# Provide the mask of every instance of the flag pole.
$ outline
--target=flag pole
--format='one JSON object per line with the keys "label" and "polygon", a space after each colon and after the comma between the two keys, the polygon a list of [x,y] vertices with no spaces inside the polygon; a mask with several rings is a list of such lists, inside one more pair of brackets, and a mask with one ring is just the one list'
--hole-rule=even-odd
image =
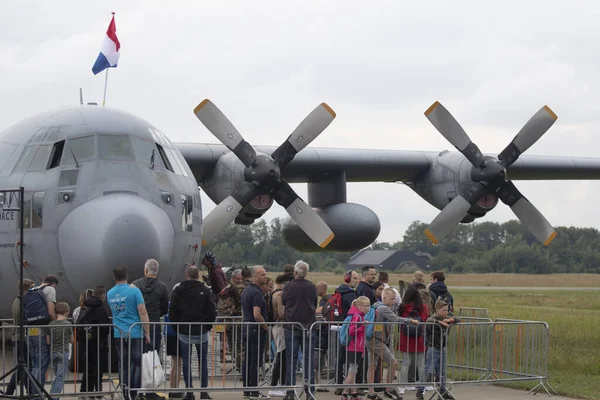
{"label": "flag pole", "polygon": [[108,77],[108,73],[110,68],[106,68],[105,81],[104,91],[103,102],[102,106],[104,107],[105,105],[106,99],[107,83]]}
{"label": "flag pole", "polygon": [[[107,88],[108,74],[110,67],[106,68],[105,80],[104,91],[103,102],[102,106],[104,107],[106,102],[106,94]],[[115,12],[111,12],[113,20],[114,20],[114,18]]]}

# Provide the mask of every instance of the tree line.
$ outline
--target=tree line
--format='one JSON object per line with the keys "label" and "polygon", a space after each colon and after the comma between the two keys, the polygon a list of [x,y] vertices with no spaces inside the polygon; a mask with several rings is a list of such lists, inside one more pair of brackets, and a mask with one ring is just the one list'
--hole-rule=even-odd
{"label": "tree line", "polygon": [[[431,268],[457,273],[469,272],[480,273],[530,273],[535,274],[558,273],[600,273],[600,232],[595,228],[556,227],[557,236],[547,248],[539,244],[518,220],[512,220],[504,223],[484,222],[459,225],[453,233],[436,246],[431,243],[424,233],[427,223],[416,221],[412,222],[400,240],[393,242],[375,242],[367,248],[377,250],[405,250],[428,253],[432,256]],[[263,218],[251,225],[230,225],[217,237],[208,250],[213,251],[224,266],[265,265],[275,270],[281,270],[284,265],[302,259],[309,263],[312,271],[329,271],[342,274],[349,259],[356,252],[334,252],[304,253],[291,248],[283,239],[281,233],[282,219],[275,218],[268,224]]]}

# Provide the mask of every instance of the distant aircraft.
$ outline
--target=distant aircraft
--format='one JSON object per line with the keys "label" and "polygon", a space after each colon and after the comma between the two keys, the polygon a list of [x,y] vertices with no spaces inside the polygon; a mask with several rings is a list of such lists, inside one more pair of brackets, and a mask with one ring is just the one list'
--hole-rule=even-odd
{"label": "distant aircraft", "polygon": [[[468,222],[483,216],[495,207],[499,198],[511,206],[517,215],[540,241],[546,242],[554,232],[545,219],[516,192],[507,175],[512,179],[600,179],[600,159],[532,156],[516,158],[540,137],[551,124],[547,116],[536,114],[532,128],[524,129],[499,157],[481,155],[444,108],[436,105],[426,116],[463,154],[456,152],[306,148],[335,118],[333,110],[325,104],[319,105],[279,147],[251,147],[213,103],[205,99],[194,111],[197,117],[224,144],[171,143],[167,136],[144,120],[115,109],[88,105],[63,108],[35,116],[10,127],[0,134],[0,189],[26,187],[24,256],[27,266],[25,275],[39,282],[47,274],[57,275],[60,281],[58,289],[59,298],[75,304],[80,292],[99,284],[111,286],[111,268],[125,264],[132,278],[141,276],[145,259],[156,258],[161,264],[160,278],[170,287],[182,278],[185,266],[197,262],[203,249],[228,223],[250,224],[260,217],[276,202],[284,207],[290,215],[283,223],[282,236],[292,247],[305,251],[352,251],[368,246],[379,235],[380,223],[375,213],[365,206],[346,202],[346,182],[402,182],[443,212],[429,226],[430,239],[441,240],[459,221]],[[8,317],[18,278],[18,213],[0,210],[0,315]],[[203,221],[199,187],[218,205]],[[296,195],[288,183],[308,182],[308,205]],[[18,198],[5,196],[0,201],[7,208],[14,207]]]}

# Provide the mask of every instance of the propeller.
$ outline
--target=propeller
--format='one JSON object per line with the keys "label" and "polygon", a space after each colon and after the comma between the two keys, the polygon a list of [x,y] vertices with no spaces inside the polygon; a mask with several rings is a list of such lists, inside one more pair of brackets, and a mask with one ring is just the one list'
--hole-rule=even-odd
{"label": "propeller", "polygon": [[457,121],[443,105],[436,101],[433,105],[426,110],[425,115],[438,131],[469,160],[473,167],[471,174],[472,184],[463,190],[461,194],[456,197],[438,214],[425,231],[428,238],[435,244],[452,232],[457,225],[467,216],[469,210],[474,206],[486,195],[495,195],[504,203],[510,207],[513,212],[528,229],[536,239],[546,246],[555,238],[556,232],[542,214],[521,194],[512,181],[506,179],[506,171],[519,157],[545,134],[557,119],[556,115],[548,106],[544,106],[532,116],[504,150],[496,157],[484,157],[477,145],[472,141]]}
{"label": "propeller", "polygon": [[315,211],[301,199],[281,175],[283,168],[303,149],[323,132],[336,116],[335,112],[325,103],[321,103],[305,118],[285,141],[269,156],[255,151],[251,144],[247,142],[217,106],[206,98],[194,109],[194,113],[210,132],[236,155],[245,166],[244,178],[251,185],[238,185],[232,193],[207,215],[203,222],[202,244],[205,245],[210,242],[235,219],[239,212],[257,196],[263,194],[268,194],[279,204],[284,207],[290,216],[316,244],[324,249],[334,237],[333,232]]}

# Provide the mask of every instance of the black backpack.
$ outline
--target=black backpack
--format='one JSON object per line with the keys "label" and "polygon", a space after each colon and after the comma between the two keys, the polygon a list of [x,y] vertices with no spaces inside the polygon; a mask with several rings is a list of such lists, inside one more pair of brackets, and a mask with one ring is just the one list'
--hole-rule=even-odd
{"label": "black backpack", "polygon": [[275,319],[273,311],[273,294],[274,294],[283,290],[281,289],[277,289],[275,290],[267,293],[265,300],[267,304],[267,322],[276,322]]}
{"label": "black backpack", "polygon": [[[401,325],[403,335],[409,338],[414,338],[419,337],[423,335],[423,325],[419,324],[420,325],[414,325],[411,323]],[[416,320],[420,322],[423,322],[418,312],[413,309],[409,314],[408,318]]]}
{"label": "black backpack", "polygon": [[[82,327],[77,327],[77,335],[80,340],[85,339],[90,340],[96,338],[98,331],[98,327],[80,326]],[[81,307],[79,315],[76,324],[81,325],[92,324],[92,319],[91,314],[92,308],[85,306]]]}
{"label": "black backpack", "polygon": [[42,289],[48,285],[43,285],[41,286],[32,288],[28,290],[22,299],[24,312],[24,325],[47,325],[51,319],[48,309],[46,300]]}
{"label": "black backpack", "polygon": [[436,312],[435,311],[435,304],[439,298],[440,301],[441,300],[445,301],[448,305],[448,309],[449,315],[453,315],[453,297],[448,291],[443,294],[437,297],[434,296],[436,295],[432,293],[433,310],[432,313]]}

